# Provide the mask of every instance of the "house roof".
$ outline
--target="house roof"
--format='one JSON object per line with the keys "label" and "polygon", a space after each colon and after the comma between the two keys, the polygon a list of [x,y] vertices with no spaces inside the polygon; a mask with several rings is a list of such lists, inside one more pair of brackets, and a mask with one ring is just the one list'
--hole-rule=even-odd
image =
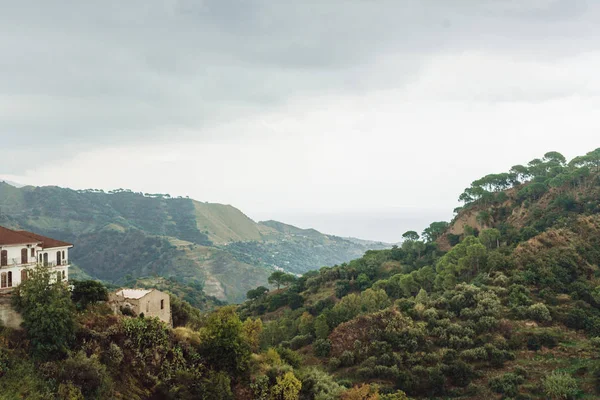
{"label": "house roof", "polygon": [[37,242],[41,243],[42,248],[46,249],[60,247],[69,247],[73,246],[73,244],[55,239],[47,237],[41,235],[26,231],[18,231],[18,233],[29,237],[33,239]]}
{"label": "house roof", "polygon": [[3,245],[31,244],[36,244],[41,242],[41,241],[28,235],[25,235],[24,233],[16,231],[0,226],[0,246]]}
{"label": "house roof", "polygon": [[149,293],[154,289],[122,289],[118,291],[117,290],[116,294],[125,298],[132,299],[139,299],[143,297]]}

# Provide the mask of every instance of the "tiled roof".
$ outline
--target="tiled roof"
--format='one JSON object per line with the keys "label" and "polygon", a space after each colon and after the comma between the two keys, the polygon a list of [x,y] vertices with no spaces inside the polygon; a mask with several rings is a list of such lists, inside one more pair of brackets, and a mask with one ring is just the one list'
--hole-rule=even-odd
{"label": "tiled roof", "polygon": [[18,231],[18,233],[29,237],[42,244],[42,248],[46,249],[60,247],[69,247],[73,246],[73,244],[54,239],[37,234],[31,232],[25,231]]}
{"label": "tiled roof", "polygon": [[41,241],[29,235],[26,235],[22,232],[15,231],[4,227],[0,226],[0,246],[3,245],[31,244],[36,244],[41,242]]}

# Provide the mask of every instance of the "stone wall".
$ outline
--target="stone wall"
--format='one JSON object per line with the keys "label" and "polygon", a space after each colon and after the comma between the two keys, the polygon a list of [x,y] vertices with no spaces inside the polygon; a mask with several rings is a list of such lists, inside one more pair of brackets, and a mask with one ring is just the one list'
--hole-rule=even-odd
{"label": "stone wall", "polygon": [[21,315],[14,310],[11,304],[11,300],[12,300],[10,295],[0,295],[0,320],[3,326],[9,327],[15,329],[21,329],[20,324],[21,326],[22,319]]}

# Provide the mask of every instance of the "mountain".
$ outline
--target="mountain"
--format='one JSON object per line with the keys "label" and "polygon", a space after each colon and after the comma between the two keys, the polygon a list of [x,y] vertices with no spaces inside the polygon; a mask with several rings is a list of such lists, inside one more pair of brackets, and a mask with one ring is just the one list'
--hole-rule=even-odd
{"label": "mountain", "polygon": [[72,242],[75,246],[72,252],[72,260],[81,276],[90,276],[118,286],[132,279],[158,276],[201,285],[208,296],[232,302],[244,301],[247,290],[265,284],[270,273],[277,267],[298,274],[327,265],[348,261],[373,248],[386,248],[386,243],[356,242],[310,230],[304,230],[273,221],[257,223],[233,206],[195,201],[187,198],[172,198],[166,194],[137,193],[121,189],[109,192],[98,190],[73,190],[53,186],[43,187],[29,186],[18,188],[0,181],[0,225],[31,230]]}

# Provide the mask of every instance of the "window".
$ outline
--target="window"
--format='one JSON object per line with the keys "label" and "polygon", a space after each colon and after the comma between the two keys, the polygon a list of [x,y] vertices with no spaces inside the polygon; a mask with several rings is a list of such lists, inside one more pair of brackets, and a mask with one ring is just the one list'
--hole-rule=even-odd
{"label": "window", "polygon": [[7,275],[7,285],[8,287],[12,287],[12,271],[9,271]]}
{"label": "window", "polygon": [[58,251],[56,255],[56,261],[57,265],[62,265],[61,255],[61,251]]}
{"label": "window", "polygon": [[0,266],[7,266],[8,264],[8,257],[7,250],[2,250],[0,253]]}
{"label": "window", "polygon": [[39,263],[41,264],[43,260],[43,255],[41,252],[39,255]]}
{"label": "window", "polygon": [[161,299],[161,303],[160,301],[161,306],[160,307],[162,311],[164,308],[164,299]]}
{"label": "window", "polygon": [[149,307],[150,304],[150,301],[147,301],[146,312],[149,312],[150,305]]}
{"label": "window", "polygon": [[0,276],[0,287],[2,288],[6,288],[7,286],[7,274],[6,272],[2,272]]}
{"label": "window", "polygon": [[62,259],[65,260],[66,260],[65,253],[64,249],[62,252]]}
{"label": "window", "polygon": [[43,258],[43,264],[44,266],[48,266],[48,253],[44,253]]}
{"label": "window", "polygon": [[26,281],[28,277],[28,273],[27,273],[28,271],[26,269],[22,269],[24,270],[21,270],[21,282],[22,282]]}
{"label": "window", "polygon": [[31,257],[35,257],[35,248],[32,247],[31,250]]}
{"label": "window", "polygon": [[21,264],[27,264],[28,262],[28,252],[27,248],[23,248],[21,251]]}
{"label": "window", "polygon": [[66,277],[66,273],[63,269],[62,274],[62,278],[64,281]]}

